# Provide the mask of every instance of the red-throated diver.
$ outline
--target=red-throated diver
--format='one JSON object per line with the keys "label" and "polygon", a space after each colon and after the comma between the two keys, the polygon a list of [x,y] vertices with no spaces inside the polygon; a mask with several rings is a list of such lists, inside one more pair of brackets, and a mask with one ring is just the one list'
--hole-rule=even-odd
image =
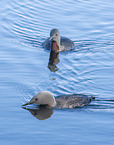
{"label": "red-throated diver", "polygon": [[27,105],[32,104],[47,105],[53,108],[59,108],[57,109],[64,108],[72,108],[88,105],[90,103],[93,98],[90,96],[78,94],[66,95],[62,95],[55,98],[52,93],[51,93],[47,91],[43,91],[41,92],[40,92],[33,97],[29,102],[21,106],[23,106]]}
{"label": "red-throated diver", "polygon": [[[62,36],[60,36],[60,33],[58,29],[52,29],[50,32],[50,37],[45,40],[42,45],[43,45],[44,48],[51,49],[58,51],[64,51],[69,50],[73,48],[75,46],[73,41],[66,37]],[[51,46],[54,45],[53,47]]]}

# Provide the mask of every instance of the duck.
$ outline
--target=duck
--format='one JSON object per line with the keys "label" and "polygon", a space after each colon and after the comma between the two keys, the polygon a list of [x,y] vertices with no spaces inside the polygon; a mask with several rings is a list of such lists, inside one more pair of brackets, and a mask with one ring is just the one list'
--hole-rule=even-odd
{"label": "duck", "polygon": [[43,47],[49,50],[52,50],[57,52],[60,51],[65,51],[73,49],[74,47],[75,46],[73,41],[68,38],[64,36],[60,36],[60,33],[58,29],[52,29],[50,32],[50,37],[48,38],[42,43]]}
{"label": "duck", "polygon": [[57,96],[56,99],[53,94],[47,91],[42,91],[40,92],[34,96],[33,97],[29,102],[22,105],[23,106],[33,104],[45,105],[51,108],[55,108],[59,109],[64,108],[74,108],[84,106],[89,104],[92,100],[93,98],[94,100],[94,97],[86,95],[80,94],[69,94]]}

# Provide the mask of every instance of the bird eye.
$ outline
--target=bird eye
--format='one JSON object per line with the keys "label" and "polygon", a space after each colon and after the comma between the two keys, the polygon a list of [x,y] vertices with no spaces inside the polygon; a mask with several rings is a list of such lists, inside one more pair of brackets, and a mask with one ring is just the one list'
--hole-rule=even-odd
{"label": "bird eye", "polygon": [[39,99],[35,98],[35,102],[36,101]]}

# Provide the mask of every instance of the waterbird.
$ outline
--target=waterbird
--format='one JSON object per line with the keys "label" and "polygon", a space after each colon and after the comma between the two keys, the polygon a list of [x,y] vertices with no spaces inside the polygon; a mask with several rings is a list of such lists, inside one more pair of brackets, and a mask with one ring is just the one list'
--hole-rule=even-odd
{"label": "waterbird", "polygon": [[53,95],[53,94],[47,91],[42,91],[40,92],[34,96],[33,97],[29,102],[22,105],[23,106],[31,104],[36,104],[49,106],[51,108],[55,108],[59,109],[64,108],[72,108],[88,105],[91,101],[93,98],[94,100],[94,97],[86,95],[80,94],[73,94],[69,95],[71,94],[57,96],[56,99]]}
{"label": "waterbird", "polygon": [[52,29],[50,32],[50,37],[48,38],[42,43],[43,47],[48,49],[51,50],[58,52],[59,51],[64,51],[73,49],[74,47],[75,46],[73,41],[68,38],[64,36],[60,36],[60,33],[58,29]]}

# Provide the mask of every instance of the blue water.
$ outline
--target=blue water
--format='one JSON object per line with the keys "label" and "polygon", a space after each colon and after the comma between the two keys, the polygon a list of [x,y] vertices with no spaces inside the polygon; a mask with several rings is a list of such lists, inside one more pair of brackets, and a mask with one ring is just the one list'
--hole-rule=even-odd
{"label": "blue water", "polygon": [[[71,0],[57,1],[45,0],[41,1],[37,0],[24,0],[20,1],[12,0],[10,1],[6,0],[0,2],[1,9],[0,10],[0,95],[0,145],[8,145],[10,144],[15,145],[25,144],[23,145],[39,144],[60,145],[64,144],[69,145],[80,145],[84,144],[101,145],[114,145],[114,66],[114,5],[113,0],[103,0],[101,1],[97,0],[91,1],[93,0]],[[40,91],[50,91],[55,96],[63,94],[77,93],[88,94],[96,96],[96,100],[89,105],[85,107],[74,109],[70,109],[54,110],[53,115],[48,119],[44,120],[40,120],[35,117],[28,111],[22,108],[21,105],[25,103],[32,98],[31,97]],[[61,35],[65,36],[73,40],[75,44],[75,47],[72,51],[62,52],[58,55],[60,61],[57,65],[58,69],[56,72],[51,72],[47,66],[48,66],[50,52],[42,47],[42,43],[49,35],[51,28],[56,28],[60,30]]]}

